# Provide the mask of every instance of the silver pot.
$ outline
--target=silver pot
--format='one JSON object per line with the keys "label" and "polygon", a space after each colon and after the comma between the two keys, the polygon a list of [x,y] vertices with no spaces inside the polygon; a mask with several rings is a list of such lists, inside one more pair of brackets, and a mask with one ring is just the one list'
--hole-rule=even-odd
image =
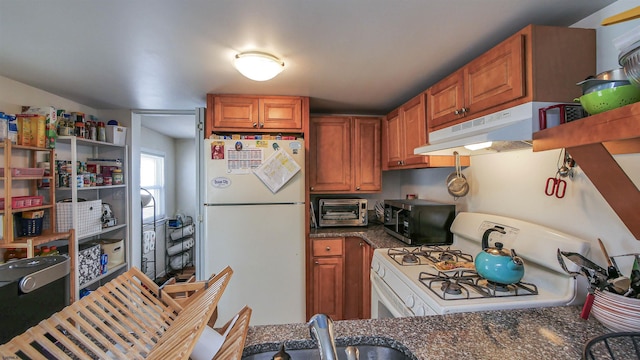
{"label": "silver pot", "polygon": [[629,85],[630,83],[625,73],[623,67],[611,70],[600,73],[594,77],[592,76],[576,84],[577,85],[582,87],[583,95],[593,92],[625,85]]}

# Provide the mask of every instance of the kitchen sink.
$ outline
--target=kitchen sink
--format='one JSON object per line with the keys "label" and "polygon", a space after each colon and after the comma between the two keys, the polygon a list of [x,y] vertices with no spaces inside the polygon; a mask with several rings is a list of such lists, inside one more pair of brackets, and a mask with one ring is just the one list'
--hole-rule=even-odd
{"label": "kitchen sink", "polygon": [[[359,358],[362,359],[373,360],[377,359],[392,360],[409,360],[414,359],[413,357],[406,355],[400,351],[389,347],[377,345],[357,345],[359,352]],[[320,355],[319,351],[317,348],[305,349],[285,350],[290,355],[292,360],[320,360]],[[268,351],[246,356],[241,359],[245,360],[271,360],[278,351]],[[345,351],[346,346],[338,346],[336,347],[339,360],[346,360],[347,358]]]}

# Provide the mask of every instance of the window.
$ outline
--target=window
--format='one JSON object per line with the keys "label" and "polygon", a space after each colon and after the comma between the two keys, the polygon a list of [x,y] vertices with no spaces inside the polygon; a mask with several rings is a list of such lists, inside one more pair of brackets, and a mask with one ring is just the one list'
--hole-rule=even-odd
{"label": "window", "polygon": [[[165,217],[165,194],[164,171],[164,155],[152,154],[144,152],[141,152],[140,185],[143,188],[149,191],[155,200],[156,221]],[[142,209],[144,222],[153,221],[153,207],[147,207]]]}

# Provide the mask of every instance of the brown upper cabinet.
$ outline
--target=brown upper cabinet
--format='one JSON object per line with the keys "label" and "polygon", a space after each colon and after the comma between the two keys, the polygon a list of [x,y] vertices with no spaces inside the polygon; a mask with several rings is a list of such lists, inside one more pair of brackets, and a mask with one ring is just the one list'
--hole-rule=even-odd
{"label": "brown upper cabinet", "polygon": [[[384,121],[383,134],[383,170],[396,169],[401,169],[425,167],[454,166],[454,160],[452,156],[430,156],[414,155],[414,148],[424,145],[427,141],[426,110],[426,93],[421,93],[387,115]],[[469,158],[465,156],[461,158],[461,166],[469,166]]]}
{"label": "brown upper cabinet", "polygon": [[380,119],[375,117],[323,116],[314,116],[310,118],[309,138],[309,184],[311,193],[342,193],[365,192],[381,192],[381,128]]}
{"label": "brown upper cabinet", "polygon": [[216,131],[224,132],[229,131],[274,132],[302,132],[305,115],[303,109],[308,115],[308,102],[305,97],[283,96],[258,96],[224,95],[207,94],[207,119],[205,129],[207,136]]}
{"label": "brown upper cabinet", "polygon": [[581,89],[574,84],[595,73],[596,64],[595,30],[572,28],[529,25],[520,31],[429,88],[427,92],[428,130],[433,131],[530,101],[572,102],[574,98],[581,95]]}

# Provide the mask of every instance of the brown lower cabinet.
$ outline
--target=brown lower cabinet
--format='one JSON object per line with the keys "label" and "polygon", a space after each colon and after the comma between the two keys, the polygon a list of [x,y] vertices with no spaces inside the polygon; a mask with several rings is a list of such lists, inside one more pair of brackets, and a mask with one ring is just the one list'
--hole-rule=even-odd
{"label": "brown lower cabinet", "polygon": [[307,310],[307,319],[318,313],[326,314],[334,320],[353,319],[363,319],[370,318],[370,303],[371,293],[369,276],[372,252],[371,246],[362,239],[357,237],[337,237],[331,238],[311,239],[312,251],[312,260],[309,267],[310,275],[310,283],[307,287],[307,295],[310,300]]}

